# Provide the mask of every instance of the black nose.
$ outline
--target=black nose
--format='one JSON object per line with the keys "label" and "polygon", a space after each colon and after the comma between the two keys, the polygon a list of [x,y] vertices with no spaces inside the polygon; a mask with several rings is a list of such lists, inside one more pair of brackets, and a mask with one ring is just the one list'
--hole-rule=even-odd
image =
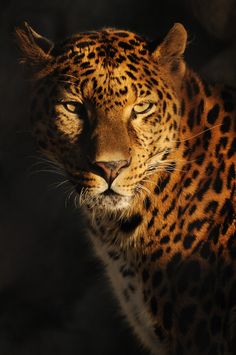
{"label": "black nose", "polygon": [[93,165],[96,169],[99,174],[100,175],[106,180],[108,184],[111,184],[119,174],[121,170],[122,169],[129,166],[130,165],[130,161],[126,160],[121,160],[117,161],[111,161],[105,162],[107,161],[102,161],[94,162]]}

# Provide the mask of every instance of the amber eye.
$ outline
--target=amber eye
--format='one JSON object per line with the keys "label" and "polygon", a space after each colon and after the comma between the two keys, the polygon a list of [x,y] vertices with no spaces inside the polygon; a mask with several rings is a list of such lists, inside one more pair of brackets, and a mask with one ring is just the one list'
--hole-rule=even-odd
{"label": "amber eye", "polygon": [[135,105],[133,108],[133,112],[138,115],[139,114],[144,114],[151,110],[153,108],[154,104],[155,103],[149,102],[143,102],[145,103],[140,103]]}
{"label": "amber eye", "polygon": [[78,115],[80,118],[84,118],[86,115],[86,110],[85,106],[81,103],[74,101],[70,101],[68,102],[62,102],[62,104],[67,111],[74,114]]}

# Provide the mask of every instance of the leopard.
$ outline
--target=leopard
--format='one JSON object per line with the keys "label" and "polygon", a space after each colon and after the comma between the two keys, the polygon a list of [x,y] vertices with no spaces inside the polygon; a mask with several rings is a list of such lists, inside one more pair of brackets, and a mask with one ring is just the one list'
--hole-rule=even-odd
{"label": "leopard", "polygon": [[180,23],[175,23],[163,39],[151,40],[128,30],[109,28],[78,33],[54,43],[25,23],[16,29],[17,42],[21,52],[21,59],[31,80],[32,92],[30,115],[33,134],[41,153],[64,174],[73,190],[74,195],[87,227],[88,237],[97,256],[102,260],[107,278],[134,335],[140,344],[148,353],[158,355],[200,355],[236,354],[236,171],[236,134],[235,88],[215,83],[208,83],[186,64],[184,55],[188,42],[187,29]]}

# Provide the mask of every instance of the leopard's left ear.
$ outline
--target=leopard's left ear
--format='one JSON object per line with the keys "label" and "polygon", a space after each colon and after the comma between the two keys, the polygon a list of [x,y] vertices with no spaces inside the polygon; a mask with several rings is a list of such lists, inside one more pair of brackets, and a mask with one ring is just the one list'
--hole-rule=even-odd
{"label": "leopard's left ear", "polygon": [[25,22],[21,27],[16,28],[16,39],[22,55],[22,59],[21,62],[26,64],[31,70],[33,75],[34,74],[39,71],[49,63],[52,58],[51,51],[54,45],[51,41],[44,37],[39,34],[34,30]]}
{"label": "leopard's left ear", "polygon": [[154,60],[161,64],[165,65],[174,73],[178,74],[183,75],[185,71],[185,64],[182,57],[186,47],[187,41],[187,33],[183,25],[177,22],[170,30],[162,42],[152,53]]}

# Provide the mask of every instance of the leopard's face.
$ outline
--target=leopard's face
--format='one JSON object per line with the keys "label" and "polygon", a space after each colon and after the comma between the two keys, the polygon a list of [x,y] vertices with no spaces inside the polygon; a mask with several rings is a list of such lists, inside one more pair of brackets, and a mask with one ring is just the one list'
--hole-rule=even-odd
{"label": "leopard's face", "polygon": [[179,118],[179,105],[174,80],[154,57],[148,47],[148,43],[134,34],[126,31],[106,30],[105,31],[75,36],[52,50],[53,59],[50,64],[53,69],[50,74],[37,82],[32,105],[32,118],[35,135],[44,153],[63,169],[76,190],[80,202],[90,207],[111,210],[124,209],[129,207],[136,195],[142,193],[150,176],[166,163],[169,153],[175,148],[178,136]]}

